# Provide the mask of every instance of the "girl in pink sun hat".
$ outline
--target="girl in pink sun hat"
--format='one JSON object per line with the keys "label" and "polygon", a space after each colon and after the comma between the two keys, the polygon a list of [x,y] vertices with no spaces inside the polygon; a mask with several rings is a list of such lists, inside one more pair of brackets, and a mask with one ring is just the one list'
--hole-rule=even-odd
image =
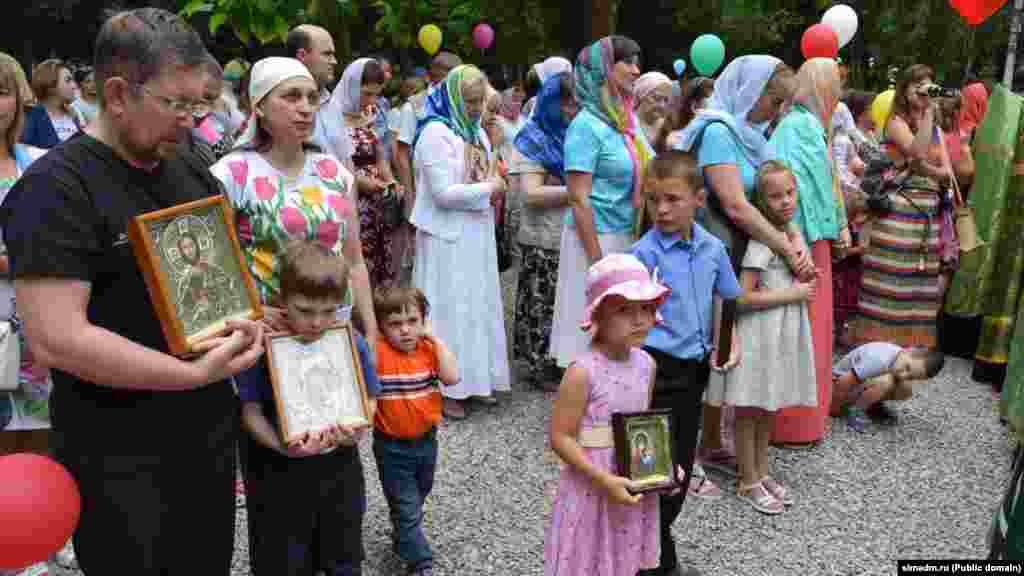
{"label": "girl in pink sun hat", "polygon": [[634,482],[617,474],[611,428],[611,413],[648,410],[655,371],[654,359],[641,349],[648,332],[658,320],[657,309],[670,290],[656,281],[636,256],[612,253],[591,266],[584,281],[587,305],[581,327],[592,334],[590,349],[574,360],[564,375],[554,407],[550,432],[552,448],[564,463],[545,544],[545,575],[633,575],[640,570],[658,567],[660,555],[658,496],[633,494]]}

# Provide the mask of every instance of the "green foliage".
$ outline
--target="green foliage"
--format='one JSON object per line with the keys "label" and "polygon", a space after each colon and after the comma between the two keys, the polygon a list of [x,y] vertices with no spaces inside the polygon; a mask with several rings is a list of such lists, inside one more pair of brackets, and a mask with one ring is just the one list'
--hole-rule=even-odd
{"label": "green foliage", "polygon": [[179,13],[188,19],[202,14],[209,16],[209,29],[211,34],[215,34],[221,26],[228,26],[242,44],[249,44],[252,39],[261,44],[283,42],[292,26],[310,20],[309,15],[318,13],[321,3],[336,2],[342,5],[348,4],[348,0],[314,0],[307,5],[307,0],[186,0]]}

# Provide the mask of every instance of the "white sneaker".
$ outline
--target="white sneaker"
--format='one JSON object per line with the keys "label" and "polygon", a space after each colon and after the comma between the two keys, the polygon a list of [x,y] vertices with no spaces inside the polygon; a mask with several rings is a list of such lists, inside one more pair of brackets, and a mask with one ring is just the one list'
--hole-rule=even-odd
{"label": "white sneaker", "polygon": [[77,569],[78,567],[76,556],[71,542],[69,541],[64,548],[57,552],[55,559],[58,566],[65,569]]}

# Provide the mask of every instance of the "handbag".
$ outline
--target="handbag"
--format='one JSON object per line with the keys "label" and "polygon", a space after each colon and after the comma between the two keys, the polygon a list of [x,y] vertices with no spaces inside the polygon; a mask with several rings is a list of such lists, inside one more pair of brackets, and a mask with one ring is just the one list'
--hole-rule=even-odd
{"label": "handbag", "polygon": [[0,321],[0,391],[16,391],[19,386],[19,374],[21,359],[21,350],[16,321]]}
{"label": "handbag", "polygon": [[963,254],[969,253],[985,244],[979,238],[976,224],[974,208],[966,205],[962,196],[957,178],[953,170],[947,149],[942,145],[942,156],[945,167],[949,172],[954,193],[954,208],[953,212],[954,226],[959,242],[959,252]]}

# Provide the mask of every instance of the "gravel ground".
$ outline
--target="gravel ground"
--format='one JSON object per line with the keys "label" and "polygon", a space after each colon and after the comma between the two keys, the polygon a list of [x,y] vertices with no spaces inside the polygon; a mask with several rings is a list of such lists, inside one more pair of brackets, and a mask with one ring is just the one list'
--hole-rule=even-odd
{"label": "gravel ground", "polygon": [[[689,500],[674,528],[680,555],[708,575],[894,575],[896,558],[982,558],[987,555],[986,533],[1009,472],[1010,449],[1007,433],[997,420],[997,398],[990,388],[970,381],[970,364],[952,358],[940,375],[922,388],[918,396],[899,407],[899,425],[889,428],[874,427],[862,436],[851,432],[837,419],[831,436],[813,451],[772,451],[775,476],[794,493],[798,503],[778,517],[764,517],[733,496],[735,484],[723,481],[726,497],[714,503]],[[436,554],[436,573],[440,576],[501,575],[542,575],[544,534],[558,472],[558,459],[547,448],[546,428],[553,396],[533,391],[516,390],[501,396],[497,407],[472,406],[468,420],[443,425],[439,435],[441,448],[435,486],[425,512],[425,528]],[[370,505],[364,522],[365,576],[402,575],[402,567],[390,549],[389,522],[369,444],[362,446]],[[249,575],[244,507],[240,508],[233,576]]]}

